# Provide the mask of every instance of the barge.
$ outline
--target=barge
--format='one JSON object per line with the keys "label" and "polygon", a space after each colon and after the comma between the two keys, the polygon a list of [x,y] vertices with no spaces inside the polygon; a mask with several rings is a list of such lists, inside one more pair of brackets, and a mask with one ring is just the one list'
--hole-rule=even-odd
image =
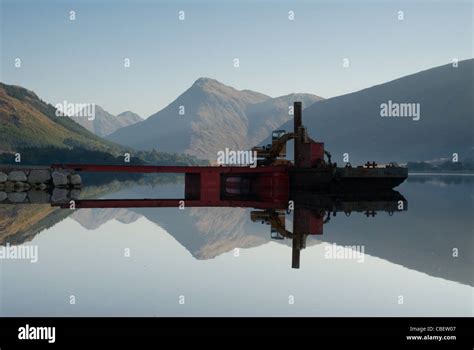
{"label": "barge", "polygon": [[[274,131],[272,135],[272,143],[263,147],[254,147],[253,149],[257,154],[259,165],[268,166],[284,164],[288,165],[288,170],[291,192],[298,191],[363,192],[377,192],[392,189],[402,183],[408,176],[408,169],[395,163],[390,163],[386,165],[379,165],[374,162],[368,162],[364,165],[353,167],[349,162],[342,167],[338,167],[336,163],[331,163],[331,155],[324,147],[324,143],[315,141],[308,136],[307,130],[302,124],[302,107],[301,102],[294,102],[294,129],[291,134],[281,130]],[[286,143],[290,140],[294,140],[294,162],[286,160]]]}

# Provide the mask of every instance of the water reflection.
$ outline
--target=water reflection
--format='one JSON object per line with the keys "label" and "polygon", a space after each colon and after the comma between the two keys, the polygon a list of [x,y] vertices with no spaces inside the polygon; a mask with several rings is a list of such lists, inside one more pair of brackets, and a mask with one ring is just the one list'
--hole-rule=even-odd
{"label": "water reflection", "polygon": [[[472,215],[473,203],[472,182],[460,181],[443,182],[442,178],[431,177],[423,181],[409,181],[400,188],[400,192],[391,191],[374,195],[303,193],[293,194],[294,208],[287,212],[287,208],[231,208],[187,207],[182,211],[175,207],[167,208],[132,208],[62,209],[49,203],[37,204],[0,204],[0,243],[16,245],[30,244],[35,242],[66,218],[79,223],[84,229],[99,232],[102,226],[117,221],[127,226],[128,235],[132,240],[141,230],[143,218],[164,230],[174,238],[175,242],[189,251],[198,264],[200,259],[210,261],[226,253],[245,248],[256,249],[271,242],[286,246],[287,257],[286,266],[300,267],[302,273],[313,271],[316,262],[325,260],[324,251],[308,247],[320,246],[325,249],[332,244],[343,247],[362,246],[366,255],[434,277],[470,286],[474,286],[473,269],[473,226]],[[110,200],[125,198],[162,197],[178,199],[183,195],[182,182],[159,183],[156,187],[130,182],[117,183],[83,189],[80,198],[94,198]],[[170,256],[168,261],[179,265],[179,257]],[[12,288],[16,280],[20,281],[22,277],[18,276],[11,280],[8,288]],[[49,245],[55,245],[56,237],[47,239]],[[258,271],[260,262],[255,262],[251,270]],[[468,314],[472,311],[468,300],[466,305]],[[318,276],[303,275],[309,280]],[[24,273],[35,268],[28,266]],[[142,245],[151,244],[147,242],[136,242]],[[326,272],[337,274],[337,269]],[[313,254],[318,254],[318,259],[314,260]],[[307,248],[301,256],[300,250]],[[261,270],[262,276],[268,273]]]}
{"label": "water reflection", "polygon": [[[323,231],[323,225],[329,221],[331,216],[335,217],[338,212],[343,212],[347,217],[353,212],[362,212],[369,216],[374,217],[378,211],[388,212],[390,216],[395,212],[407,210],[407,201],[401,194],[393,190],[363,191],[357,188],[341,191],[318,190],[306,191],[291,189],[288,195],[278,176],[269,176],[269,180],[265,180],[273,185],[266,185],[257,178],[228,175],[222,183],[222,188],[203,187],[199,177],[194,174],[186,174],[185,179],[184,196],[171,198],[162,193],[160,198],[115,198],[97,199],[79,198],[80,194],[77,189],[70,191],[63,189],[54,188],[51,198],[51,204],[66,209],[76,210],[83,208],[177,208],[183,211],[186,207],[229,208],[249,208],[260,209],[251,211],[250,218],[253,222],[258,221],[270,225],[271,238],[278,240],[288,239],[292,241],[292,268],[298,269],[300,265],[300,251],[306,247],[307,235],[321,235]],[[286,229],[286,214],[293,214],[293,226],[291,230]],[[220,196],[215,196],[214,192],[220,192]],[[273,184],[276,177],[277,185]]]}
{"label": "water reflection", "polygon": [[[300,251],[306,247],[306,240],[309,235],[319,235],[323,234],[323,225],[329,222],[332,216],[335,217],[338,212],[343,212],[346,216],[350,216],[354,212],[359,212],[364,213],[368,217],[374,217],[378,211],[383,211],[388,212],[391,216],[395,212],[407,210],[407,200],[399,193],[393,190],[371,193],[343,193],[319,192],[315,193],[305,192],[297,192],[293,193],[291,207],[285,211],[280,209],[268,209],[251,212],[251,220],[255,222],[260,221],[271,226],[271,239],[290,239],[292,242],[292,268],[300,268]],[[285,228],[285,214],[289,214],[294,210],[293,223],[293,228],[291,232]]]}

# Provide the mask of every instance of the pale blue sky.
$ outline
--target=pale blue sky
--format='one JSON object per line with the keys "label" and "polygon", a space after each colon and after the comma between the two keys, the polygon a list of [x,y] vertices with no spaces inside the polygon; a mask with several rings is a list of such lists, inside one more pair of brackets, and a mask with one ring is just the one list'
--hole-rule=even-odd
{"label": "pale blue sky", "polygon": [[[23,86],[36,92],[41,98],[53,104],[63,101],[96,103],[115,114],[129,109],[145,117],[163,108],[189,87],[199,76],[211,77],[239,89],[250,89],[274,96],[297,92],[310,92],[327,98],[358,90],[422,70],[451,62],[453,58],[464,59],[473,58],[473,1],[325,1],[109,1],[20,1],[2,0],[1,23],[1,82]],[[177,20],[179,10],[185,10],[185,21]],[[126,57],[131,59],[131,67],[126,69],[122,65]],[[76,21],[69,21],[69,10],[76,11]],[[16,56],[22,59],[22,68],[14,67]],[[233,58],[240,58],[240,68],[233,68]],[[349,58],[350,68],[342,68],[344,57]],[[295,11],[295,20],[288,21],[289,10]],[[399,21],[396,14],[404,10],[404,21]]]}

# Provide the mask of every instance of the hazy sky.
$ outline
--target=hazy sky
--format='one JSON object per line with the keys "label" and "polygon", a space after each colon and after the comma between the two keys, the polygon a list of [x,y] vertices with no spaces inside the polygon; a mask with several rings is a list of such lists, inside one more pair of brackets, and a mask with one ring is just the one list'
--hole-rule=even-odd
{"label": "hazy sky", "polygon": [[[165,1],[21,1],[1,0],[1,82],[23,86],[36,92],[42,99],[53,104],[60,102],[97,103],[112,113],[131,110],[145,117],[163,108],[189,87],[199,76],[211,77],[239,89],[250,89],[274,96],[297,92],[310,92],[327,98],[358,90],[422,70],[451,62],[452,58],[465,59],[473,57],[473,1],[404,2],[374,1]],[[185,21],[178,20],[180,10],[185,11]],[[15,58],[21,58],[21,68],[15,68]],[[130,68],[124,68],[124,58],[130,58]],[[349,68],[343,68],[343,58],[349,58]],[[240,68],[234,68],[234,57],[240,60]],[[70,11],[75,11],[76,20],[70,21]],[[398,11],[403,11],[404,20],[398,20]],[[289,20],[289,11],[294,11],[294,20]]]}

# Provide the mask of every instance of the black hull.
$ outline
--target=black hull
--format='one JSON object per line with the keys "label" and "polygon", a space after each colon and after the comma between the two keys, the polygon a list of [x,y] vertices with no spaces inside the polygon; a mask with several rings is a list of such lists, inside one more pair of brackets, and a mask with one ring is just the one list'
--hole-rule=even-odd
{"label": "black hull", "polygon": [[305,191],[310,191],[314,192],[322,191],[354,193],[361,192],[377,192],[390,190],[399,185],[408,177],[408,169],[399,167],[393,167],[389,168],[322,168],[300,169],[292,169],[290,172],[290,192]]}

